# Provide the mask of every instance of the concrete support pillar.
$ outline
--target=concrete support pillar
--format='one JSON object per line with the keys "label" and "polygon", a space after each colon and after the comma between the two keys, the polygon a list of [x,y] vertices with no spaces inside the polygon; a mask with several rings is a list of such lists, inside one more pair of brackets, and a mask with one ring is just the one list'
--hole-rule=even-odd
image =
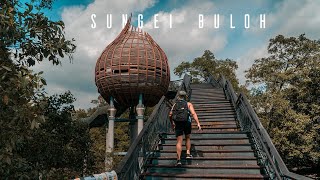
{"label": "concrete support pillar", "polygon": [[144,114],[145,108],[143,104],[143,100],[142,95],[141,93],[139,96],[139,103],[136,107],[137,117],[138,125],[137,132],[137,136],[138,136],[143,128],[144,120],[143,121],[144,117]]}
{"label": "concrete support pillar", "polygon": [[110,106],[108,110],[109,114],[108,115],[108,126],[106,132],[106,159],[105,157],[106,168],[111,166],[112,164],[112,158],[110,158],[110,154],[113,152],[114,148],[114,125],[116,110],[114,106],[114,104],[113,97],[110,97]]}

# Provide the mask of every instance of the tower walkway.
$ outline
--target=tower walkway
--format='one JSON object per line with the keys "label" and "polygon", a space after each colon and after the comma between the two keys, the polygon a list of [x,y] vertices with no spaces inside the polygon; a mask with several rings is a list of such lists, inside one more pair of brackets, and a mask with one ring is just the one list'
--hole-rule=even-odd
{"label": "tower walkway", "polygon": [[190,77],[186,75],[181,85],[179,90],[185,90],[190,97],[190,101],[194,106],[199,118],[203,130],[198,132],[196,123],[193,121],[192,125],[191,144],[191,153],[194,157],[190,159],[185,159],[185,146],[183,147],[182,158],[182,167],[176,167],[176,139],[174,133],[171,129],[168,115],[173,101],[163,97],[157,105],[138,137],[131,146],[127,154],[118,167],[116,171],[120,180],[125,179],[193,179],[306,179],[310,179],[288,171],[266,131],[263,127],[254,111],[243,94],[237,95],[234,91],[229,81],[222,76],[217,80],[212,77],[208,79],[206,84],[190,84]]}

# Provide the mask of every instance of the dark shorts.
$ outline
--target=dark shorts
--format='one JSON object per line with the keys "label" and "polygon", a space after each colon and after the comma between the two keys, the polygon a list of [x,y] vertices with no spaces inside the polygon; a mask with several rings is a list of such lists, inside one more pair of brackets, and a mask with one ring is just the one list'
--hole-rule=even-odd
{"label": "dark shorts", "polygon": [[185,122],[175,122],[175,133],[176,137],[180,136],[184,134],[186,135],[191,134],[191,122],[187,121]]}

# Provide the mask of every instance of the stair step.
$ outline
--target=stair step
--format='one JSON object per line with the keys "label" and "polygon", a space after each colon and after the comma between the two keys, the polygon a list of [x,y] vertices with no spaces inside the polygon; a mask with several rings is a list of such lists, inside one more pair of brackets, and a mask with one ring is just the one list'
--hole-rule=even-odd
{"label": "stair step", "polygon": [[209,97],[203,96],[199,97],[191,97],[190,101],[192,102],[195,101],[205,101],[203,102],[210,101],[221,101],[228,100],[223,96],[211,96]]}
{"label": "stair step", "polygon": [[228,120],[234,120],[234,121],[236,120],[236,116],[234,115],[228,115],[224,116],[220,115],[211,115],[203,114],[205,115],[201,114],[197,114],[199,120],[201,123],[202,118],[204,120],[221,120],[219,121]]}
{"label": "stair step", "polygon": [[[203,139],[199,140],[191,139],[191,142],[192,146],[220,146],[237,145],[245,145],[250,144],[248,139],[212,139]],[[167,145],[165,146],[174,145],[175,147],[176,143],[176,140],[174,139],[168,139],[166,140],[165,139],[161,140],[162,144],[160,145]]]}
{"label": "stair step", "polygon": [[[256,158],[254,157],[237,156],[236,156],[234,157],[194,157],[190,159],[181,159],[182,162],[190,161],[201,160],[214,160],[219,161],[236,160],[256,160]],[[168,160],[175,160],[177,159],[176,156],[169,156],[167,157],[151,157],[148,159]]]}
{"label": "stair step", "polygon": [[[207,154],[210,158],[212,155],[222,156],[254,156],[254,151],[252,150],[200,150],[190,149],[190,153],[195,157],[208,157],[206,156]],[[158,150],[154,151],[155,155],[162,155],[169,154],[165,156],[172,156],[176,155],[176,150]],[[186,150],[182,150],[182,152],[181,157],[184,158],[186,157]],[[214,157],[216,156],[213,156]]]}
{"label": "stair step", "polygon": [[218,116],[224,117],[229,116],[234,116],[237,114],[233,113],[223,113],[225,112],[219,113],[220,112],[213,113],[203,112],[199,112],[198,114],[197,112],[197,116],[199,114],[201,116],[213,116],[211,117]]}
{"label": "stair step", "polygon": [[207,104],[205,103],[212,104],[225,104],[223,103],[228,104],[230,104],[230,101],[228,100],[222,99],[220,100],[191,100],[190,102],[194,104]]}
{"label": "stair step", "polygon": [[198,112],[209,112],[207,113],[214,112],[235,112],[233,113],[237,112],[231,107],[227,108],[224,107],[220,108],[206,108],[198,107],[194,107],[195,111]]}
{"label": "stair step", "polygon": [[208,90],[202,91],[196,90],[192,90],[191,97],[198,96],[196,97],[201,96],[210,96],[208,97],[220,95],[223,96],[221,95],[225,96],[225,95],[224,91],[220,90]]}
{"label": "stair step", "polygon": [[261,175],[257,174],[198,174],[180,173],[152,173],[146,172],[141,175],[147,177],[144,179],[149,180],[154,180],[173,179],[171,178],[184,180],[195,179],[268,179],[268,177],[266,176]]}
{"label": "stair step", "polygon": [[[240,129],[237,127],[209,127],[203,126],[205,127],[201,127],[201,131],[235,131]],[[193,126],[192,128],[192,132],[195,131],[199,131],[197,126]]]}
{"label": "stair step", "polygon": [[198,128],[192,128],[192,133],[202,132],[205,133],[211,133],[225,131],[231,132],[235,131],[239,131],[241,129],[237,128],[228,128],[224,129],[214,128],[203,128],[203,129],[199,131]]}
{"label": "stair step", "polygon": [[[227,165],[229,166],[223,165],[204,165],[206,166],[200,165],[182,165],[181,168],[190,168],[199,169],[197,168],[206,169],[260,169],[260,166],[256,165],[251,165],[249,164],[245,166],[233,165]],[[158,165],[148,164],[147,167],[153,167],[170,168],[175,167],[175,165],[160,164]]]}
{"label": "stair step", "polygon": [[[235,117],[229,117],[225,118],[217,117],[210,117],[212,118],[208,117],[201,117],[201,120],[200,117],[198,117],[201,124],[201,122],[225,122],[230,121],[234,122],[236,121]],[[192,122],[194,122],[193,120]]]}
{"label": "stair step", "polygon": [[219,119],[219,118],[223,120],[227,119],[231,120],[229,119],[235,120],[236,114],[226,114],[224,117],[223,114],[213,114],[213,115],[209,113],[197,113],[198,118],[201,117],[202,119],[206,119],[211,120],[209,119],[215,120]]}
{"label": "stair step", "polygon": [[[249,140],[247,139],[211,139],[207,138],[209,139],[192,139],[191,141],[192,145],[196,146],[200,146],[206,145],[210,146],[211,145],[216,145],[233,144],[249,144]],[[167,145],[176,145],[176,140],[174,139],[162,139],[161,142],[162,144]]]}
{"label": "stair step", "polygon": [[211,88],[213,88],[212,84],[208,83],[200,83],[196,84],[190,84],[191,89],[193,87],[198,87],[201,86],[199,87],[207,86],[211,86]]}
{"label": "stair step", "polygon": [[193,102],[195,102],[199,103],[195,105],[198,106],[219,106],[228,105],[232,105],[230,101],[225,99],[226,100],[220,100],[217,102],[225,102],[223,103],[218,103],[220,104],[215,103],[211,103],[215,101],[198,101],[194,99],[189,101],[194,104],[196,104]]}
{"label": "stair step", "polygon": [[224,104],[193,104],[194,108],[205,108],[220,109],[234,109],[234,108],[231,103],[228,103]]}
{"label": "stair step", "polygon": [[[207,150],[211,151],[218,150],[252,150],[251,144],[220,144],[202,145],[195,145],[191,144],[191,149],[194,150],[200,151]],[[160,144],[158,148],[160,149],[158,150],[176,150],[176,145],[174,144],[168,145],[164,144]]]}
{"label": "stair step", "polygon": [[221,99],[226,100],[226,98],[224,94],[208,94],[206,95],[193,95],[191,96],[191,100],[205,100],[203,101],[210,100]]}
{"label": "stair step", "polygon": [[196,88],[207,89],[207,88],[212,90],[213,89],[224,89],[220,87],[215,87],[211,84],[207,83],[203,83],[201,84],[191,84],[190,88],[191,86],[191,90],[192,89]]}
{"label": "stair step", "polygon": [[[192,136],[192,140],[196,141],[205,140],[245,140],[249,139],[245,136],[240,137],[238,136],[226,137],[228,136],[218,137],[195,137],[191,135]],[[168,137],[164,137],[160,139],[162,140],[164,140],[168,141],[173,140],[171,141],[176,141],[176,137],[172,136]]]}
{"label": "stair step", "polygon": [[190,98],[191,100],[204,99],[204,100],[207,99],[216,99],[214,98],[222,99],[226,99],[226,97],[224,93],[202,93],[200,94],[191,94]]}
{"label": "stair step", "polygon": [[[210,122],[211,121],[232,121],[236,122],[236,116],[234,115],[227,115],[224,117],[220,115],[221,116],[215,115],[204,115],[200,114],[196,116],[198,116],[198,120],[201,122],[204,121]],[[192,122],[197,122],[194,120],[192,120]]]}
{"label": "stair step", "polygon": [[[255,152],[252,149],[248,150],[228,150],[224,149],[210,150],[201,150],[191,149],[191,154],[196,154],[201,152],[202,153],[226,153],[224,154],[229,153],[250,153]],[[155,152],[168,153],[176,153],[176,150],[155,150]],[[186,154],[186,150],[182,150],[182,154]]]}
{"label": "stair step", "polygon": [[191,95],[197,94],[195,95],[202,94],[224,94],[224,93],[223,89],[192,89],[192,93]]}
{"label": "stair step", "polygon": [[225,113],[223,114],[228,114],[233,113],[234,115],[236,111],[234,110],[228,109],[224,110],[226,109],[195,109],[196,112],[199,113],[197,112],[206,113],[210,113],[214,114],[221,113],[219,114]]}
{"label": "stair step", "polygon": [[194,104],[194,108],[195,107],[199,108],[197,109],[201,108],[214,109],[229,109],[234,110],[234,108],[231,103],[229,103],[227,104],[225,105],[227,106],[223,106],[222,104],[217,105],[213,104],[206,104],[208,105],[204,104]]}
{"label": "stair step", "polygon": [[[205,129],[205,128],[209,129],[212,128],[216,129],[219,128],[223,129],[228,128],[234,128],[234,129],[238,128],[236,124],[217,124],[213,123],[205,124],[201,123],[201,128]],[[192,124],[192,128],[197,128],[197,124]]]}
{"label": "stair step", "polygon": [[184,173],[197,174],[260,174],[260,169],[254,168],[256,169],[248,169],[240,168],[242,169],[230,168],[225,168],[227,169],[219,168],[210,169],[206,168],[184,168],[184,166],[180,167],[176,167],[173,165],[172,164],[170,168],[154,167],[150,167],[147,171],[147,172],[154,173],[176,173],[178,174],[182,172]]}
{"label": "stair step", "polygon": [[207,96],[192,96],[190,100],[191,102],[194,101],[215,101],[215,100],[219,101],[223,100],[227,100],[226,97],[221,95],[222,96],[213,96],[209,95],[209,97]]}
{"label": "stair step", "polygon": [[225,96],[225,95],[224,91],[220,90],[208,90],[202,91],[196,90],[192,90],[191,94],[191,98],[196,97],[202,97],[206,96],[208,97],[221,96]]}
{"label": "stair step", "polygon": [[[199,119],[201,126],[218,126],[216,127],[223,125],[234,125],[236,126],[237,124],[235,120],[234,119],[230,120],[226,120],[212,119],[205,119],[201,118],[203,119]],[[196,121],[192,121],[192,126],[197,126],[197,122]]]}
{"label": "stair step", "polygon": [[[248,137],[246,133],[233,131],[234,132],[225,131],[227,132],[221,131],[219,132],[207,133],[199,132],[191,134],[191,139],[198,138],[246,138]],[[163,133],[161,136],[161,137],[166,138],[171,138],[176,139],[175,135],[172,131],[171,133]]]}
{"label": "stair step", "polygon": [[234,112],[197,112],[196,110],[197,115],[206,116],[222,116],[220,115],[228,116],[233,115],[234,116],[237,114]]}
{"label": "stair step", "polygon": [[[228,150],[222,151],[217,150],[215,151],[210,151],[192,150],[192,148],[190,153],[194,156],[192,157],[229,157],[240,156],[251,157],[255,157],[255,156],[253,151],[245,150],[247,151],[226,151]],[[156,151],[154,154],[155,157],[171,156],[175,156],[176,155],[176,151]],[[185,158],[186,157],[186,153],[185,151],[181,153],[181,158]]]}
{"label": "stair step", "polygon": [[210,112],[235,112],[235,111],[234,109],[230,107],[229,109],[223,108],[207,108],[199,107],[195,110],[198,112],[203,112],[201,111],[205,112],[209,111]]}
{"label": "stair step", "polygon": [[[236,121],[232,120],[233,121],[222,121],[206,120],[207,121],[201,120],[201,126],[205,126],[216,125],[236,125]],[[194,121],[192,121],[192,125],[195,126],[197,126],[197,123]]]}
{"label": "stair step", "polygon": [[214,91],[218,91],[223,92],[224,91],[223,88],[212,88],[211,86],[211,89],[208,85],[208,87],[191,87],[193,93],[194,92],[203,92]]}
{"label": "stair step", "polygon": [[[253,165],[257,165],[257,161],[256,157],[252,157],[241,156],[237,157],[194,157],[191,159],[181,159],[181,163],[184,165],[241,165],[249,165],[247,164]],[[173,165],[176,163],[177,157],[175,156],[171,156],[173,157],[150,157],[149,160],[150,163],[155,165],[158,164],[169,164]]]}
{"label": "stair step", "polygon": [[[196,110],[197,108],[201,107],[212,108],[222,109],[223,108],[227,108],[231,109],[230,108],[234,109],[234,108],[231,103],[228,102],[224,103],[213,103],[209,102],[212,104],[207,104],[199,102],[192,102],[191,100],[191,102]],[[206,103],[208,103],[207,101]]]}

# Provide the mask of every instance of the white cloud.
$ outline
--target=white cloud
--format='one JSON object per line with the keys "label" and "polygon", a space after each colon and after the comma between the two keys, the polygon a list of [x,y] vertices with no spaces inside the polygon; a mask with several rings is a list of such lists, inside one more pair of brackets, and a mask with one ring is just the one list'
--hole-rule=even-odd
{"label": "white cloud", "polygon": [[[320,37],[319,28],[320,30],[320,1],[304,0],[298,1],[286,0],[277,4],[275,12],[266,15],[267,19],[267,24],[268,30],[258,33],[253,30],[255,37],[265,40],[260,44],[252,44],[251,48],[247,52],[240,56],[238,60],[237,60],[239,67],[237,74],[241,84],[245,83],[244,71],[249,69],[253,63],[255,59],[264,57],[268,56],[267,49],[269,39],[281,34],[287,37],[294,36],[296,37],[302,33],[306,33],[307,37],[313,39],[319,39]],[[257,19],[254,20],[257,21]]]}
{"label": "white cloud", "polygon": [[[159,29],[153,29],[153,16],[149,20],[144,22],[144,28],[163,49],[166,52],[171,70],[171,79],[178,79],[173,74],[173,68],[183,61],[192,61],[194,58],[202,55],[204,50],[209,49],[219,58],[219,52],[224,52],[224,56],[233,58],[238,61],[239,69],[237,73],[241,83],[245,82],[244,71],[252,65],[254,59],[262,57],[267,55],[267,50],[268,40],[278,34],[282,34],[286,36],[296,36],[302,33],[306,33],[308,37],[318,39],[320,26],[320,1],[305,0],[301,1],[294,1],[286,0],[278,3],[273,11],[266,9],[267,23],[266,21],[267,30],[257,31],[259,14],[252,13],[252,28],[247,32],[242,28],[238,28],[234,30],[230,30],[229,25],[229,13],[233,11],[241,13],[250,3],[246,1],[247,6],[242,4],[235,5],[233,1],[228,3],[205,1],[188,1],[180,5],[177,1],[169,2],[177,6],[171,11],[166,11],[153,12],[159,14]],[[121,31],[121,14],[127,14],[134,13],[133,21],[136,21],[138,13],[144,13],[147,9],[155,4],[155,0],[140,0],[136,1],[132,0],[96,0],[86,7],[82,6],[77,6],[65,8],[62,12],[62,19],[66,25],[65,33],[68,39],[75,38],[76,40],[77,49],[75,54],[73,64],[70,64],[67,59],[63,61],[63,66],[54,67],[49,63],[41,63],[34,68],[37,71],[43,70],[48,83],[48,90],[50,94],[71,90],[75,95],[78,100],[75,104],[76,108],[86,108],[90,106],[91,99],[96,98],[98,95],[94,81],[94,70],[96,61],[103,50]],[[213,26],[214,13],[220,13],[220,29],[214,29]],[[198,14],[204,14],[205,24],[203,29],[198,29]],[[113,18],[112,29],[107,29],[106,14],[112,14]],[[98,15],[95,20],[97,25],[96,29],[91,28],[91,13]],[[172,14],[173,20],[173,28],[169,29],[169,14]],[[251,6],[265,6],[266,4],[259,1]],[[259,39],[259,41],[253,41],[253,39]],[[228,47],[232,42],[232,46]]]}
{"label": "white cloud", "polygon": [[236,72],[237,77],[239,80],[240,84],[244,85],[246,80],[245,75],[245,71],[249,69],[252,65],[256,59],[260,58],[265,57],[268,55],[267,49],[267,45],[261,45],[263,46],[253,48],[248,51],[238,59],[237,60],[238,65],[239,67]]}
{"label": "white cloud", "polygon": [[[75,108],[87,108],[91,106],[90,101],[98,97],[97,90],[94,81],[94,70],[96,61],[103,50],[118,34],[121,30],[121,13],[127,14],[142,11],[154,4],[154,0],[141,0],[137,1],[129,0],[116,0],[112,1],[96,0],[94,2],[86,7],[78,6],[64,8],[61,16],[66,26],[65,33],[67,39],[75,38],[77,47],[76,51],[73,55],[73,63],[71,64],[68,59],[64,59],[61,66],[53,67],[51,63],[47,62],[43,62],[37,65],[34,69],[36,71],[43,71],[48,84],[47,89],[49,94],[62,93],[69,90],[74,94],[77,99],[75,103]],[[106,20],[105,18],[107,13],[109,14],[113,14],[113,25],[111,29],[106,29]],[[94,12],[97,16],[96,21],[97,26],[96,30],[91,28],[91,16]]]}
{"label": "white cloud", "polygon": [[[144,26],[144,30],[147,31],[166,53],[168,58],[171,69],[171,79],[176,79],[179,78],[173,75],[173,68],[180,64],[183,61],[192,61],[196,57],[201,56],[206,48],[214,52],[218,52],[224,48],[227,43],[227,37],[223,30],[213,28],[214,11],[216,8],[213,3],[204,1],[205,2],[187,4],[179,9],[175,9],[170,12],[159,12],[158,24],[159,28],[155,30],[153,18]],[[204,28],[200,30],[198,22],[199,13],[204,15]],[[170,13],[172,16],[172,29],[170,29],[169,22]],[[221,13],[220,18],[220,23],[224,24],[224,17]]]}
{"label": "white cloud", "polygon": [[277,32],[277,34],[282,34],[286,35],[295,36],[305,32],[309,38],[319,38],[320,20],[320,10],[319,12],[320,5],[320,1],[309,0],[295,1],[291,1],[287,0],[283,2],[283,3],[280,9],[276,15],[275,13],[276,19],[278,16],[282,22],[281,26]]}

